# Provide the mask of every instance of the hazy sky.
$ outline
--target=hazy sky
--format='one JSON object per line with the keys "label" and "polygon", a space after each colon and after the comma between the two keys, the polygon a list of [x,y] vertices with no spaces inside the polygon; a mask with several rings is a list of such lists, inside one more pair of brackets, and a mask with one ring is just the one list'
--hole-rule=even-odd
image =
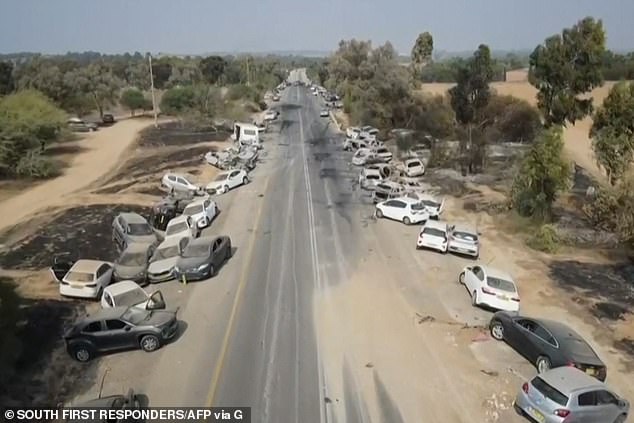
{"label": "hazy sky", "polygon": [[48,53],[91,50],[109,53],[141,51],[194,54],[218,51],[241,51],[258,52],[276,50],[334,50],[339,40],[348,38],[371,39],[375,45],[388,40],[402,53],[408,54],[418,33],[427,30],[434,35],[436,49],[452,51],[474,50],[480,42],[499,50],[532,48],[548,36],[588,15],[603,19],[607,32],[609,47],[615,50],[634,48],[634,0],[309,0],[0,0],[0,52],[33,51]]}

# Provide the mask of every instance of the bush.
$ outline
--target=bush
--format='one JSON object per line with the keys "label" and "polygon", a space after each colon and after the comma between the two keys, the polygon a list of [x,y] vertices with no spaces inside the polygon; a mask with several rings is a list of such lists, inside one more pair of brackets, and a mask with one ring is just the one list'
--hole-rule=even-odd
{"label": "bush", "polygon": [[552,225],[546,224],[541,226],[540,226],[536,233],[526,240],[526,245],[535,250],[551,254],[558,252],[560,239],[555,229]]}
{"label": "bush", "polygon": [[452,157],[451,151],[446,144],[442,141],[434,141],[431,146],[430,155],[429,159],[427,163],[427,167],[432,168],[438,168],[451,167],[454,161]]}
{"label": "bush", "polygon": [[617,227],[617,223],[616,218],[619,211],[619,201],[617,197],[617,193],[613,190],[608,188],[601,188],[596,193],[592,202],[584,205],[582,209],[588,220],[591,225],[600,230],[615,231]]}
{"label": "bush", "polygon": [[192,86],[186,86],[184,87],[176,87],[169,89],[163,94],[160,105],[161,112],[171,115],[178,115],[189,109],[194,108],[195,98],[195,92]]}
{"label": "bush", "polygon": [[47,157],[42,156],[38,150],[31,150],[24,156],[20,158],[15,168],[15,172],[16,176],[29,178],[40,179],[53,178],[51,177],[59,176],[60,172],[58,164]]}

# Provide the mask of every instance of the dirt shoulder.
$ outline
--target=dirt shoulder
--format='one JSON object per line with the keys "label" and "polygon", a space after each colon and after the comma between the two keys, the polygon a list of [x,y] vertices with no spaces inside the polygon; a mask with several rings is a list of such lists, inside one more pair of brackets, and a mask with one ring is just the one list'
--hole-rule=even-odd
{"label": "dirt shoulder", "polygon": [[35,212],[64,202],[65,197],[97,181],[118,164],[124,154],[133,144],[139,131],[153,122],[149,119],[130,119],[119,122],[113,126],[88,135],[76,143],[80,150],[62,176],[44,182],[13,197],[6,201],[0,203],[0,215],[4,217],[0,223],[0,231],[13,226]]}

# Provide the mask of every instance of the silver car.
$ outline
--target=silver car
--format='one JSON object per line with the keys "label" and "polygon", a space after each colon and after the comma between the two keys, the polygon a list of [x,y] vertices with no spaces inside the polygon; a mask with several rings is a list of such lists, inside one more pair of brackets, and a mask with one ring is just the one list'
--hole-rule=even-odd
{"label": "silver car", "polygon": [[149,259],[153,255],[156,244],[150,244],[132,243],[125,248],[114,263],[113,275],[114,281],[131,280],[141,285],[146,283],[146,272]]}
{"label": "silver car", "polygon": [[576,368],[564,366],[549,370],[537,376],[529,382],[524,383],[516,398],[514,405],[517,412],[534,420],[541,423],[562,423],[566,422],[593,423],[624,423],[627,419],[630,405],[628,401],[621,398],[600,381]]}
{"label": "silver car", "polygon": [[155,283],[167,281],[174,277],[174,268],[180,256],[190,240],[187,236],[180,238],[167,238],[157,247],[150,259],[147,271],[147,278],[150,283]]}
{"label": "silver car", "polygon": [[448,246],[448,251],[458,254],[470,256],[477,259],[479,256],[480,248],[480,244],[477,230],[469,225],[463,224],[457,224],[450,226],[450,230]]}

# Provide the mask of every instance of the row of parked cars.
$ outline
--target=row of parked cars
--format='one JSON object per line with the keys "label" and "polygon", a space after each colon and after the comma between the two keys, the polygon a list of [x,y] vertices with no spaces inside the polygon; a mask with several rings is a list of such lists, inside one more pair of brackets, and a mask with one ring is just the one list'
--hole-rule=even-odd
{"label": "row of parked cars", "polygon": [[[607,367],[587,341],[570,327],[560,322],[524,316],[520,312],[520,297],[517,285],[508,272],[477,262],[463,268],[457,278],[469,294],[473,306],[480,307],[494,312],[489,324],[490,335],[496,340],[505,342],[523,356],[537,368],[538,375],[522,385],[514,404],[516,411],[532,420],[542,423],[583,422],[624,422],[629,412],[629,402],[622,398],[604,383],[607,377]],[[424,182],[425,166],[422,157],[409,157],[401,163],[394,163],[392,154],[386,154],[386,144],[378,140],[379,131],[369,126],[347,129],[343,149],[354,152],[351,159],[352,165],[360,167],[359,186],[372,194],[376,217],[399,221],[406,225],[420,225],[415,247],[419,249],[433,250],[443,254],[450,252],[477,260],[481,254],[480,234],[475,225],[467,223],[448,223],[442,219],[445,201],[435,196],[429,185]]]}

